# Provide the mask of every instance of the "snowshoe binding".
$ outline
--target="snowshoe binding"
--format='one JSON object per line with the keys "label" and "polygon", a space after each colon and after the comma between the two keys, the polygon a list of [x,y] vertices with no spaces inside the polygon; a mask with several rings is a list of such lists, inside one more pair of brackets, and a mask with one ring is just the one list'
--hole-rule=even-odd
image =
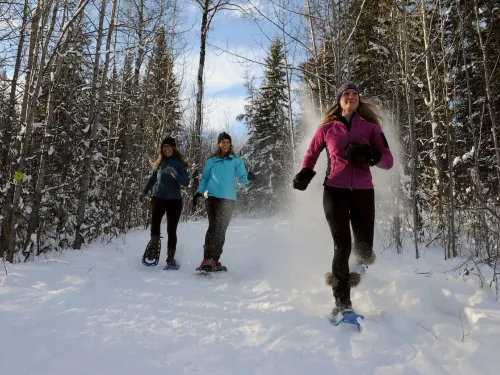
{"label": "snowshoe binding", "polygon": [[355,325],[361,332],[361,326],[358,319],[364,319],[364,316],[356,313],[354,311],[351,307],[335,307],[329,315],[328,318],[332,325],[338,326],[342,323],[350,324]]}
{"label": "snowshoe binding", "polygon": [[180,266],[175,259],[173,260],[167,260],[167,264],[164,266],[163,270],[177,270],[181,267]]}
{"label": "snowshoe binding", "polygon": [[168,248],[167,253],[168,253],[166,262],[166,266],[162,269],[165,270],[178,270],[180,267],[180,265],[175,259],[176,248],[174,247],[170,247],[172,248]]}
{"label": "snowshoe binding", "polygon": [[212,259],[204,259],[200,265],[200,266],[196,268],[196,272],[197,271],[201,272],[199,273],[216,272],[217,270],[217,266],[216,262]]}
{"label": "snowshoe binding", "polygon": [[152,267],[158,265],[160,257],[161,247],[161,241],[159,235],[153,235],[146,248],[142,258],[142,264],[148,267]]}

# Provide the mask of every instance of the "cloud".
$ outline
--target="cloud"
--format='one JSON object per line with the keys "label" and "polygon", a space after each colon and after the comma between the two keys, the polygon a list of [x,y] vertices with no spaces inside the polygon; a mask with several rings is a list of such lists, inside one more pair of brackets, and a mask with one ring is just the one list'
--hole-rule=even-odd
{"label": "cloud", "polygon": [[[243,86],[246,74],[258,76],[262,74],[262,69],[260,65],[250,63],[242,59],[224,54],[217,54],[212,51],[207,54],[207,62],[205,72],[205,87],[208,92],[214,92],[227,89],[233,86],[239,85]],[[243,51],[238,53],[243,56],[249,56],[249,51]]]}
{"label": "cloud", "polygon": [[[215,92],[228,89],[234,86],[243,86],[246,72],[257,77],[262,75],[262,66],[258,64],[246,61],[222,52],[215,51],[211,47],[207,46],[205,61],[204,81],[206,93]],[[179,74],[183,70],[184,78],[187,86],[191,86],[196,84],[197,73],[199,62],[199,50],[196,48],[184,57],[185,66],[181,67],[177,66],[176,73]],[[259,58],[254,56],[250,49],[240,49],[236,52],[233,52],[234,49],[230,52],[258,61]]]}
{"label": "cloud", "polygon": [[[235,127],[237,132],[241,132],[242,125],[236,119],[237,115],[243,113],[246,100],[247,93],[244,87],[245,75],[260,77],[262,74],[262,67],[257,64],[242,64],[237,61],[237,58],[208,49],[206,55],[205,71],[204,75],[205,79],[204,108],[205,126],[216,131],[225,130],[231,130]],[[191,99],[195,91],[198,66],[199,56],[197,51],[192,51],[183,59],[185,63],[182,67],[178,66],[176,70],[178,74],[183,70],[184,80],[184,89],[183,96]],[[239,54],[246,56],[250,56],[251,50],[240,50]],[[192,104],[192,100],[188,101]]]}
{"label": "cloud", "polygon": [[229,130],[238,125],[238,121],[236,121],[236,116],[243,113],[246,101],[244,96],[236,97],[218,97],[216,96],[205,100],[204,111],[206,118],[206,128],[213,129],[218,131],[223,130]]}
{"label": "cloud", "polygon": [[224,14],[229,18],[234,18],[251,17],[255,19],[261,18],[260,13],[265,13],[266,6],[260,2],[262,1],[256,0],[251,1],[243,1],[239,6],[240,10],[235,10],[225,11]]}

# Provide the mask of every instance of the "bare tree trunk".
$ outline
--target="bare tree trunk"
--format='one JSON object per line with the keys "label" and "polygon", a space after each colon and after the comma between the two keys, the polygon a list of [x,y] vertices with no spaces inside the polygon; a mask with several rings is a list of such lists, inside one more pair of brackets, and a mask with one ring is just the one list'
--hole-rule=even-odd
{"label": "bare tree trunk", "polygon": [[[37,181],[34,196],[34,206],[30,216],[26,237],[23,248],[26,251],[31,240],[31,236],[35,231],[38,225],[39,213],[41,205],[42,192],[45,186],[46,165],[48,157],[49,148],[51,137],[55,103],[54,102],[55,92],[63,64],[63,54],[57,53],[54,59],[55,70],[50,77],[50,86],[48,98],[48,103],[47,114],[45,122],[44,137],[42,141],[42,149]],[[60,45],[60,51],[66,50],[68,41],[72,38],[73,28],[69,28],[69,32],[59,37],[64,41]],[[65,2],[65,9],[62,21],[62,25],[66,22],[67,12],[67,2]],[[54,9],[55,14],[59,9]],[[76,19],[75,15],[72,20]]]}
{"label": "bare tree trunk", "polygon": [[[444,105],[444,116],[447,132],[447,148],[448,170],[449,177],[448,192],[448,234],[446,242],[446,247],[448,251],[447,258],[452,258],[457,256],[456,242],[455,223],[454,196],[454,175],[453,171],[454,149],[454,144],[453,129],[451,125],[451,117],[449,114],[448,106]],[[445,44],[445,27],[444,23],[445,19],[443,15],[440,19],[440,31],[441,49],[443,56],[442,60],[443,68],[443,98],[447,104],[451,98],[448,90],[448,65],[447,47]],[[441,0],[438,0],[439,14],[445,15]],[[456,100],[452,102],[456,104]]]}
{"label": "bare tree trunk", "polygon": [[[20,155],[18,171],[23,171],[25,167],[29,144],[30,139],[38,103],[38,99],[46,67],[50,62],[46,64],[46,58],[56,19],[59,0],[56,0],[53,10],[51,23],[44,37],[44,43],[42,47],[40,59],[38,66],[38,71],[34,83],[33,90],[28,99],[29,102],[26,106],[25,132]],[[21,183],[17,183],[15,186],[13,202],[13,208],[11,212],[10,233],[14,234],[19,212],[19,205],[21,194]],[[7,260],[12,262],[15,249],[15,234],[11,235],[8,247]],[[52,0],[47,3],[47,9],[52,8]],[[39,35],[42,34],[41,26]]]}
{"label": "bare tree trunk", "polygon": [[424,99],[425,103],[429,108],[431,119],[431,127],[433,150],[433,166],[434,176],[437,192],[438,223],[439,231],[444,231],[443,211],[443,188],[440,174],[443,169],[441,162],[441,158],[439,149],[438,120],[436,112],[436,98],[434,84],[432,74],[433,70],[431,64],[430,41],[428,28],[426,19],[428,12],[426,1],[421,1],[421,13],[424,47],[425,64],[428,92],[429,100]]}
{"label": "bare tree trunk", "polygon": [[413,218],[413,223],[414,245],[417,260],[419,258],[418,237],[420,223],[418,210],[417,197],[418,162],[418,154],[415,126],[414,93],[412,85],[412,78],[410,72],[409,62],[410,58],[409,51],[409,41],[407,17],[408,15],[408,0],[406,0],[403,5],[403,31],[404,65],[405,74],[406,96],[408,111],[408,121],[410,134],[411,160],[410,166],[411,168],[411,185],[410,189],[412,202]]}
{"label": "bare tree trunk", "polygon": [[194,155],[193,153],[194,160],[192,185],[192,194],[194,195],[199,184],[199,175],[201,172],[201,166],[202,162],[201,157],[201,148],[203,112],[203,101],[204,89],[203,80],[206,50],[206,42],[208,31],[208,9],[211,2],[210,0],[205,0],[202,9],[202,17],[200,35],[200,46],[199,63],[197,77],[196,106],[195,129],[193,143]]}
{"label": "bare tree trunk", "polygon": [[[2,208],[3,218],[2,230],[0,234],[0,257],[4,257],[8,250],[11,238],[12,231],[11,227],[12,203],[14,195],[14,190],[11,186],[11,177],[14,171],[14,163],[10,155],[14,130],[14,125],[17,124],[19,119],[16,112],[16,97],[17,87],[21,65],[24,46],[26,27],[28,23],[29,7],[29,2],[25,0],[23,11],[23,17],[20,32],[20,37],[17,50],[16,59],[12,76],[11,87],[9,98],[9,118],[7,119],[3,146],[0,158],[0,165],[3,167],[0,170],[0,183],[4,176],[7,187],[7,190]],[[26,82],[29,83],[29,76],[31,70],[27,69],[26,73]],[[19,147],[14,148],[19,150]],[[11,257],[9,261],[12,261]]]}
{"label": "bare tree trunk", "polygon": [[[27,67],[25,73],[25,87],[22,100],[20,117],[21,125],[25,123],[28,104],[29,93],[31,89],[31,83],[35,62],[35,53],[39,29],[39,24],[42,12],[43,0],[38,0],[36,9],[32,12],[33,16],[31,20]],[[15,229],[17,213],[18,209],[15,200],[15,192],[20,188],[21,182],[16,182],[15,187],[10,186],[7,192],[4,207],[3,231],[2,234],[3,239],[2,242],[5,247],[1,254],[7,252],[6,260],[12,263],[13,259],[15,242]],[[14,149],[22,151],[22,144],[19,138]],[[20,159],[17,168],[21,171],[24,166],[24,159]],[[9,205],[12,201],[12,206]]]}
{"label": "bare tree trunk", "polygon": [[16,108],[16,96],[17,86],[22,59],[22,55],[24,44],[26,28],[28,22],[29,4],[27,0],[25,0],[24,5],[22,22],[20,30],[20,37],[16,55],[16,59],[12,76],[9,98],[9,118],[6,122],[6,127],[4,135],[5,140],[0,157],[1,174],[0,178],[4,177],[4,167],[5,169],[5,176],[8,181],[13,173],[9,168],[10,160],[9,155],[10,147],[12,140],[12,133],[14,125],[17,121]]}
{"label": "bare tree trunk", "polygon": [[[488,255],[488,257],[491,252],[489,245],[488,234],[488,229],[485,211],[483,207],[483,200],[480,196],[482,190],[480,185],[479,176],[479,161],[480,139],[477,139],[475,131],[476,127],[472,120],[473,116],[471,90],[469,69],[464,69],[466,80],[468,112],[467,113],[467,122],[473,137],[474,160],[471,172],[471,177],[474,188],[476,204],[479,209],[477,213],[480,223],[479,227],[484,239],[485,250]],[[466,45],[464,35],[464,15],[460,8],[460,2],[457,2],[457,6],[459,18],[460,38],[460,44],[462,48],[463,66],[467,67],[468,65],[466,53]],[[480,247],[483,241],[478,237],[476,246]]]}
{"label": "bare tree trunk", "polygon": [[[292,115],[293,111],[292,105],[291,86],[291,76],[290,78],[291,73],[289,69],[285,69],[287,86],[287,99],[288,103],[287,104],[288,114],[287,112],[288,117],[290,137],[290,146],[293,166],[295,163],[295,152],[294,129],[293,119]],[[283,45],[283,53],[285,66],[288,66],[287,51],[286,35],[285,30],[285,12],[283,11],[282,33]],[[309,4],[309,0],[307,1]]]}
{"label": "bare tree trunk", "polygon": [[[401,125],[401,110],[399,86],[399,78],[397,68],[398,64],[397,47],[397,36],[396,19],[397,11],[395,1],[393,3],[391,14],[392,51],[392,75],[394,83],[394,97],[393,104],[394,102],[393,117],[393,129],[399,129]],[[402,224],[401,222],[400,201],[402,194],[400,184],[398,180],[395,184],[395,189],[399,192],[396,196],[396,212],[393,216],[393,221],[392,230],[397,252],[401,254],[403,245],[401,236]],[[396,131],[396,137],[400,137],[399,131]]]}
{"label": "bare tree trunk", "polygon": [[[99,86],[98,97],[95,109],[91,112],[92,118],[91,132],[89,140],[89,145],[85,151],[84,162],[84,171],[82,177],[82,185],[80,198],[77,215],[77,221],[75,231],[74,249],[80,249],[83,241],[83,237],[81,233],[81,227],[84,221],[85,211],[90,183],[91,172],[92,156],[95,145],[95,139],[100,121],[101,113],[107,80],[110,58],[110,48],[114,30],[116,13],[118,0],[112,0],[112,9],[106,42],[105,59]],[[96,58],[94,69],[99,70],[100,40],[102,39],[104,10],[107,0],[102,0],[98,38]],[[94,88],[98,81],[93,81]]]}
{"label": "bare tree trunk", "polygon": [[477,0],[474,0],[474,7],[476,22],[476,27],[479,41],[483,57],[483,71],[484,75],[485,91],[487,99],[488,110],[490,115],[491,127],[494,142],[497,167],[497,181],[500,191],[500,151],[496,131],[497,124],[496,123],[496,110],[494,104],[494,98],[492,98],[490,83],[490,72],[488,64],[488,59],[486,47],[484,44],[483,39],[481,32],[479,14]]}
{"label": "bare tree trunk", "polygon": [[197,77],[196,102],[196,109],[195,124],[193,144],[193,156],[194,162],[193,169],[193,173],[191,185],[191,191],[194,196],[199,184],[199,176],[201,172],[202,164],[201,146],[203,119],[203,107],[204,85],[204,70],[206,51],[206,42],[211,22],[218,10],[224,9],[224,6],[230,2],[226,0],[217,0],[216,2],[213,0],[196,0],[202,11],[202,15],[200,33],[200,46],[199,63]]}
{"label": "bare tree trunk", "polygon": [[[317,49],[315,30],[314,25],[312,21],[310,5],[310,0],[306,0],[307,13],[308,17],[309,25],[310,29],[313,54],[315,68],[315,72],[318,77],[316,77],[316,82],[318,90],[318,98],[319,110],[321,114],[323,111],[323,92],[322,83],[319,78],[320,72],[320,68],[318,63],[319,61]],[[314,107],[314,111],[316,114],[316,110]]]}

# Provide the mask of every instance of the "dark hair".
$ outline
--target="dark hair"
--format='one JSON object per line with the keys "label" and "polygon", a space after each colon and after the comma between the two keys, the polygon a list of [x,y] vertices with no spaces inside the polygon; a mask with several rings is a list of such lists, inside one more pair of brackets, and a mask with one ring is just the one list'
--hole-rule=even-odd
{"label": "dark hair", "polygon": [[[363,101],[359,100],[359,104],[356,112],[364,119],[369,122],[380,126],[381,122],[381,116],[377,112],[374,106],[370,104],[362,102]],[[340,104],[337,103],[327,109],[319,125],[323,125],[337,119],[341,116],[342,112]]]}
{"label": "dark hair", "polygon": [[[158,170],[159,166],[164,158],[166,158],[162,149],[161,146],[158,152],[158,156],[156,160],[153,164],[153,170]],[[173,147],[173,157],[174,157],[180,161],[187,169],[188,164],[185,160],[183,156],[177,147]]]}
{"label": "dark hair", "polygon": [[[220,150],[221,152],[221,150],[218,144],[217,144],[215,152],[211,156],[222,157]],[[233,146],[232,143],[228,152],[228,155],[231,154],[235,155]]]}

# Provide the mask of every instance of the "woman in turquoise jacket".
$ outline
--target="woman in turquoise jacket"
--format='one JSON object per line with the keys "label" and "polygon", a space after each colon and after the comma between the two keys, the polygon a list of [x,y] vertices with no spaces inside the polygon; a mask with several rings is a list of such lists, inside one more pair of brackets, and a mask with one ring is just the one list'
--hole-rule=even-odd
{"label": "woman in turquoise jacket", "polygon": [[181,153],[177,148],[175,139],[171,137],[166,137],[162,142],[157,159],[153,165],[153,170],[148,182],[142,193],[139,196],[141,203],[149,191],[153,188],[151,227],[151,239],[146,256],[148,260],[156,260],[156,264],[160,254],[160,227],[163,216],[166,214],[167,218],[167,233],[168,237],[167,250],[167,268],[176,269],[178,268],[175,258],[177,240],[177,236],[176,232],[182,209],[181,186],[189,186],[189,177],[186,168],[186,164]]}
{"label": "woman in turquoise jacket", "polygon": [[209,224],[205,239],[204,250],[204,258],[197,270],[201,270],[210,272],[226,270],[228,269],[219,262],[225,240],[225,235],[231,219],[236,199],[236,179],[243,184],[248,184],[253,180],[254,176],[252,172],[247,172],[243,161],[234,154],[230,135],[223,131],[218,137],[216,152],[206,161],[202,174],[201,181],[196,193],[193,198],[193,205],[195,206],[198,198],[205,197]]}

